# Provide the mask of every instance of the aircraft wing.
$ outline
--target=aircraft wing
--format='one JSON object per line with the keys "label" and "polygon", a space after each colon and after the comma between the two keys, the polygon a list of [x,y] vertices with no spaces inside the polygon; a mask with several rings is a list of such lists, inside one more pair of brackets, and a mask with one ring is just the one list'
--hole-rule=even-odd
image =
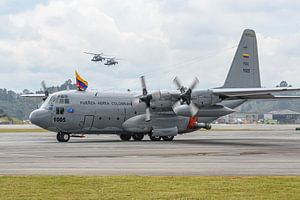
{"label": "aircraft wing", "polygon": [[228,100],[243,99],[295,99],[300,98],[300,96],[293,96],[277,95],[272,93],[278,93],[290,91],[299,91],[300,93],[300,88],[296,88],[292,87],[284,88],[279,87],[277,88],[222,88],[212,89],[213,93],[214,94],[219,96],[224,99]]}
{"label": "aircraft wing", "polygon": [[27,97],[36,98],[40,98],[45,97],[45,94],[22,94],[21,97]]}

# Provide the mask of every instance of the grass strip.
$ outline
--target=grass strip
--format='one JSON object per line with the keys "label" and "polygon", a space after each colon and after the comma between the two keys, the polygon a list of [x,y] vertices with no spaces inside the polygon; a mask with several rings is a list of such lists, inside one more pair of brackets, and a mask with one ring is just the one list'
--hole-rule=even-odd
{"label": "grass strip", "polygon": [[50,199],[56,199],[60,200],[71,199],[120,199],[124,200],[129,199],[232,199],[230,200],[241,199],[245,200],[252,199],[287,199],[291,200],[296,199],[300,199],[300,177],[292,177],[254,176],[232,177],[217,177],[211,176],[207,177],[189,176],[190,177],[179,176],[88,176],[0,176],[0,199],[41,199],[45,200]]}

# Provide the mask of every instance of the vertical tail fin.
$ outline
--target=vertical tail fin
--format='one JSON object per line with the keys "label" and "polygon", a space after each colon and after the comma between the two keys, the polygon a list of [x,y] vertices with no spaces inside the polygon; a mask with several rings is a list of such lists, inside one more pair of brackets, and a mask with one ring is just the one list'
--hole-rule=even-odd
{"label": "vertical tail fin", "polygon": [[249,29],[245,29],[243,33],[232,63],[228,74],[224,84],[221,88],[257,88],[261,87],[258,56],[257,43],[256,36],[254,31]]}

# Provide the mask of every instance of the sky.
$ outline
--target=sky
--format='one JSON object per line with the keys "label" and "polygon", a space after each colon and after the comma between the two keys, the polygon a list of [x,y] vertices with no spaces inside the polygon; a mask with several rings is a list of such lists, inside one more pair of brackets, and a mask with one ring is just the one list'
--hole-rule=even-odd
{"label": "sky", "polygon": [[[20,92],[25,88],[35,91],[41,88],[40,84],[43,79],[47,85],[59,85],[68,79],[75,81],[75,69],[89,82],[89,88],[104,91],[120,91],[128,89],[140,90],[139,76],[145,75],[149,90],[166,89],[175,89],[173,82],[174,77],[178,76],[187,87],[196,76],[200,81],[197,88],[203,89],[221,86],[224,82],[243,30],[247,28],[255,30],[257,35],[260,65],[261,79],[263,87],[272,87],[279,84],[283,79],[294,86],[300,86],[300,80],[297,76],[300,72],[300,0],[242,0],[200,0],[91,0],[0,0],[0,88],[7,88]],[[84,54],[84,51],[103,53],[121,58],[120,63],[114,67],[107,67],[100,63],[90,62],[91,56]]]}

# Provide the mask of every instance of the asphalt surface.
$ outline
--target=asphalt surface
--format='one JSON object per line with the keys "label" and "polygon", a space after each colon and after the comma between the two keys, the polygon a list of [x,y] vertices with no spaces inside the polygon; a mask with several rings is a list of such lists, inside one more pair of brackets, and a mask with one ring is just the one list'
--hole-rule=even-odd
{"label": "asphalt surface", "polygon": [[120,141],[119,137],[114,135],[92,135],[85,138],[71,138],[70,143],[57,143],[54,133],[49,132],[35,133],[0,133],[0,175],[97,175],[221,175],[300,175],[300,131],[296,131],[294,126],[277,128],[273,126],[262,128],[258,126],[251,126],[243,130],[238,129],[232,130],[235,126],[227,130],[220,129],[208,131],[199,131],[181,136],[177,136],[173,142],[151,142],[146,136],[144,141],[138,142],[133,141],[127,142]]}

